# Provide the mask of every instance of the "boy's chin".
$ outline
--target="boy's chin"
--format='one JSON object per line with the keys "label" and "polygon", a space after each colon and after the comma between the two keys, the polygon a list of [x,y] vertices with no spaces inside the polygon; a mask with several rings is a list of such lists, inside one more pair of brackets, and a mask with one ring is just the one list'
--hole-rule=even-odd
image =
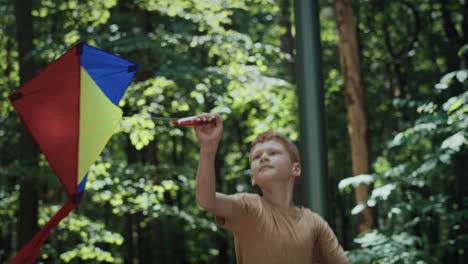
{"label": "boy's chin", "polygon": [[276,176],[278,175],[270,174],[264,174],[260,175],[257,175],[257,177],[253,178],[252,183],[252,185],[257,185],[260,187],[263,185],[268,184],[272,182],[280,180],[280,177]]}
{"label": "boy's chin", "polygon": [[267,181],[269,181],[273,179],[274,177],[275,176],[267,173],[260,173],[253,177],[253,182],[257,184]]}

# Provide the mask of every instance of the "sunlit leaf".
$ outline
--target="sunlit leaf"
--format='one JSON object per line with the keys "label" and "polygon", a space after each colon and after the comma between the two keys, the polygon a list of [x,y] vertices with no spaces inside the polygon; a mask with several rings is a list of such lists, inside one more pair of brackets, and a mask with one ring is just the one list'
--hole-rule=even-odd
{"label": "sunlit leaf", "polygon": [[463,145],[468,143],[467,139],[465,137],[463,132],[459,132],[449,137],[442,142],[441,148],[442,150],[447,149],[449,149],[455,152],[458,152]]}
{"label": "sunlit leaf", "polygon": [[354,209],[351,210],[351,214],[353,215],[356,215],[363,211],[366,207],[366,205],[361,203],[359,204],[352,208]]}
{"label": "sunlit leaf", "polygon": [[348,187],[353,186],[351,187],[356,187],[360,185],[368,185],[374,182],[374,176],[370,174],[360,174],[362,175],[358,175],[344,179],[339,182],[338,187],[341,190],[343,190]]}

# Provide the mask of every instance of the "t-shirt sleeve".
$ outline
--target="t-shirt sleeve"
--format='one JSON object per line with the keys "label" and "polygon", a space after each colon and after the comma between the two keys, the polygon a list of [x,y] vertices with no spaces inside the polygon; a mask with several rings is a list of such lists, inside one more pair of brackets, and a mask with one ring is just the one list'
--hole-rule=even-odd
{"label": "t-shirt sleeve", "polygon": [[258,210],[260,201],[259,196],[255,194],[243,193],[238,193],[230,196],[233,198],[232,212],[229,217],[224,217],[216,216],[216,222],[219,226],[223,228],[234,232],[239,231],[241,227],[246,227],[251,219],[258,215]]}
{"label": "t-shirt sleeve", "polygon": [[326,263],[341,264],[350,263],[344,253],[343,249],[339,243],[333,231],[326,221],[321,217],[317,215],[318,219],[317,232],[316,242],[315,246],[316,250],[316,254],[318,263]]}

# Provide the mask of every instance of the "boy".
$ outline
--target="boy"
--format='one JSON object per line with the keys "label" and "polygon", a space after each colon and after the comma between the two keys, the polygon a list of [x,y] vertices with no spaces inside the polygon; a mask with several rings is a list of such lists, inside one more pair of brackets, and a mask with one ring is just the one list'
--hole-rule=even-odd
{"label": "boy", "polygon": [[219,115],[201,114],[197,116],[200,121],[211,122],[193,127],[200,145],[200,158],[196,181],[196,196],[198,204],[203,208],[216,216],[217,224],[234,233],[237,263],[282,263],[331,263],[335,264],[348,263],[343,251],[330,227],[321,217],[308,209],[295,207],[293,203],[293,189],[296,178],[300,176],[301,170],[298,149],[292,142],[273,132],[268,131],[260,135],[252,142],[250,158],[250,165],[252,173],[252,183],[258,185],[262,192],[262,196],[255,194],[241,193],[230,195],[216,192],[214,166],[216,152],[223,132],[223,125]]}

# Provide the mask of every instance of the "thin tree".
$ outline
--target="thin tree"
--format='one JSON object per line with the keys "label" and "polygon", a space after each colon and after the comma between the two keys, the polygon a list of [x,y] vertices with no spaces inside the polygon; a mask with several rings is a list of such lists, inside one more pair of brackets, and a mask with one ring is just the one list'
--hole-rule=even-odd
{"label": "thin tree", "polygon": [[[22,84],[29,80],[33,77],[35,68],[32,59],[27,57],[33,47],[33,19],[31,13],[33,4],[31,0],[16,0],[15,5],[16,31],[16,39],[18,47],[19,60],[19,71],[20,83]],[[38,230],[38,193],[35,175],[21,175],[20,190],[18,213],[18,225],[17,229],[18,239],[18,246],[21,247],[27,243],[35,234]],[[21,137],[18,150],[18,160],[23,161],[23,166],[27,166],[31,169],[37,167],[38,150],[36,145],[25,128],[21,125]]]}
{"label": "thin tree", "polygon": [[280,17],[280,24],[284,29],[284,33],[280,36],[281,46],[281,50],[291,56],[286,59],[285,64],[286,74],[288,79],[290,78],[294,83],[295,79],[295,72],[294,53],[294,45],[295,47],[294,39],[292,31],[291,10],[291,4],[290,0],[281,0],[279,5],[280,5],[281,14]]}
{"label": "thin tree", "polygon": [[[335,0],[337,28],[339,32],[339,52],[341,68],[345,85],[344,93],[348,119],[348,133],[350,138],[352,157],[352,172],[354,176],[369,173],[369,149],[367,137],[367,124],[366,101],[361,76],[361,71],[357,36],[356,23],[351,0]],[[373,218],[370,208],[366,207],[361,213],[358,225],[359,232],[365,231],[372,227],[373,223]],[[355,200],[357,204],[363,203],[368,199],[369,193],[369,187],[361,185],[355,188]]]}

